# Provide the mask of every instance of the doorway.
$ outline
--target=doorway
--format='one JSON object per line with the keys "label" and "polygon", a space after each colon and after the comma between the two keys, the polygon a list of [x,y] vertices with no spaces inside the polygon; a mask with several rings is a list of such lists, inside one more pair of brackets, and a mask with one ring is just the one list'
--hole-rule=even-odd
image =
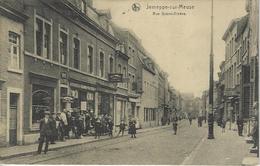
{"label": "doorway", "polygon": [[9,144],[12,146],[17,145],[17,118],[18,106],[19,94],[15,93],[10,93],[9,108],[10,115],[9,120]]}

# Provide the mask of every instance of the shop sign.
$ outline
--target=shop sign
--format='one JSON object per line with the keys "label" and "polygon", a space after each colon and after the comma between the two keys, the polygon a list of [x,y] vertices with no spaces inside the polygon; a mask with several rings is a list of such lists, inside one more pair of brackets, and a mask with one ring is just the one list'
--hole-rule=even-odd
{"label": "shop sign", "polygon": [[112,73],[114,74],[109,73],[108,76],[110,82],[113,83],[123,82],[123,74],[117,73]]}
{"label": "shop sign", "polygon": [[93,91],[97,90],[93,87],[91,87],[84,85],[72,82],[70,82],[70,86],[77,88],[82,89]]}

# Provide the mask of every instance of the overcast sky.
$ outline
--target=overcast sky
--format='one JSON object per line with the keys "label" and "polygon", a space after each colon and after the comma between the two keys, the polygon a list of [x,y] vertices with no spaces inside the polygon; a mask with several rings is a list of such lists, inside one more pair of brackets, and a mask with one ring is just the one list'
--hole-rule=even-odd
{"label": "overcast sky", "polygon": [[[98,9],[110,9],[113,22],[123,27],[133,30],[136,34],[141,39],[144,46],[152,55],[161,68],[169,74],[169,82],[173,87],[182,92],[187,92],[194,93],[195,96],[200,96],[203,90],[208,89],[209,71],[210,36],[210,26],[211,0],[94,0],[94,7]],[[242,16],[246,14],[245,7],[245,0],[214,0],[214,47],[215,73],[214,80],[218,79],[217,74],[220,62],[224,59],[224,51],[225,45],[223,40],[221,39],[231,20]],[[173,10],[146,10],[147,4],[150,5],[192,5],[196,8],[192,10],[181,10],[177,9]],[[160,15],[158,16],[152,15],[153,12],[162,12],[186,12],[186,16],[179,16],[175,15],[165,16]],[[132,4],[138,2],[141,6],[141,10],[135,13],[132,9]]]}

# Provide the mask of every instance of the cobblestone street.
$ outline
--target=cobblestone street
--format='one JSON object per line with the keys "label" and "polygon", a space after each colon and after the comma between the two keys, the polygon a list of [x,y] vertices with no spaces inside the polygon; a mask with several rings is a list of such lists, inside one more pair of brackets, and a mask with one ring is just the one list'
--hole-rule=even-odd
{"label": "cobblestone street", "polygon": [[204,123],[204,127],[198,128],[195,122],[191,127],[185,119],[180,124],[178,134],[174,136],[171,126],[161,129],[160,129],[138,134],[136,139],[132,139],[126,136],[114,139],[91,143],[83,145],[66,148],[55,151],[51,151],[46,155],[33,155],[12,159],[4,160],[3,163],[45,164],[176,164],[200,164],[204,165],[213,164],[218,164],[222,165],[226,164],[233,165],[241,165],[243,159],[248,152],[249,147],[245,142],[244,137],[238,137],[236,131],[227,130],[226,133],[221,133],[220,127],[215,127],[215,135],[216,139],[212,140],[207,140],[207,127]]}

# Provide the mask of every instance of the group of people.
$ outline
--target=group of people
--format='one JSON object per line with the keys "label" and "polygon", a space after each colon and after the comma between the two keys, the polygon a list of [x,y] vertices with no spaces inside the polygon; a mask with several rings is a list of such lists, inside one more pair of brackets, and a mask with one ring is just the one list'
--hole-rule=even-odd
{"label": "group of people", "polygon": [[[87,111],[71,111],[63,110],[62,112],[52,113],[51,114],[49,110],[44,112],[44,118],[40,120],[40,136],[39,140],[38,153],[40,154],[42,150],[43,143],[45,142],[45,146],[44,153],[47,153],[49,141],[51,144],[55,144],[55,141],[59,140],[60,141],[64,141],[67,139],[74,138],[79,139],[86,135],[90,135],[94,133],[95,139],[99,139],[101,135],[108,134],[111,138],[113,135],[113,129],[114,125],[113,120],[111,116],[106,114],[104,115],[100,115],[98,118]],[[136,138],[136,121],[133,119],[129,121],[129,132],[132,138]],[[122,120],[118,126],[119,130],[118,136],[121,132],[123,136],[126,128],[127,124]]]}

